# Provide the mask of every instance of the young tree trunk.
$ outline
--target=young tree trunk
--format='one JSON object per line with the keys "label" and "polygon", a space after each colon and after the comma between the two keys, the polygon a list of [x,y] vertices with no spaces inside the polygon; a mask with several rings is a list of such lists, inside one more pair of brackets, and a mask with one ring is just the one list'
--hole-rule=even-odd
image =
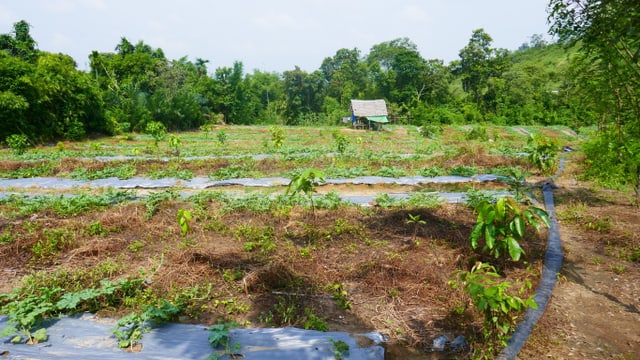
{"label": "young tree trunk", "polygon": [[639,163],[637,167],[636,180],[635,178],[636,185],[634,191],[635,189],[636,201],[636,208],[637,206],[640,210],[640,165]]}

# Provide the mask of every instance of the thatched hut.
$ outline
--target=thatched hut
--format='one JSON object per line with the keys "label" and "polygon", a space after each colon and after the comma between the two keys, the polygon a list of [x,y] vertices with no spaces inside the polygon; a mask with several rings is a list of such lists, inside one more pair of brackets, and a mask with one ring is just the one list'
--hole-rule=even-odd
{"label": "thatched hut", "polygon": [[351,120],[353,128],[361,128],[378,130],[381,129],[382,124],[390,122],[387,117],[388,113],[385,100],[381,99],[375,100],[351,100],[350,110],[351,112]]}

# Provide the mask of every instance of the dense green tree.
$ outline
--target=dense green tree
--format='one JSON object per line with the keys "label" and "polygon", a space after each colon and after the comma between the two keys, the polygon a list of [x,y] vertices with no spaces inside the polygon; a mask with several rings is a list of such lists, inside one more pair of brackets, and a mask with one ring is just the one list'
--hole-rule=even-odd
{"label": "dense green tree", "polygon": [[466,93],[470,94],[472,101],[483,114],[495,109],[496,103],[496,95],[502,84],[499,79],[502,75],[510,66],[508,54],[506,50],[492,48],[491,45],[494,39],[482,29],[478,29],[473,31],[472,35],[469,42],[459,53],[460,60],[454,64],[453,71],[460,77],[463,89]]}
{"label": "dense green tree", "polygon": [[28,78],[30,74],[34,71],[36,65],[28,63],[17,57],[10,55],[4,51],[0,51],[0,125],[0,140],[4,140],[8,136],[12,134],[23,134],[31,136],[35,133],[36,129],[29,121],[29,111],[30,101],[35,100],[36,91],[33,87]]}
{"label": "dense green tree", "polygon": [[32,103],[30,111],[30,122],[40,129],[43,137],[48,140],[61,137],[76,140],[83,138],[87,133],[104,131],[104,122],[102,101],[97,88],[90,80],[88,74],[77,70],[74,60],[68,55],[45,53],[39,56],[36,70],[32,77],[33,87],[37,89],[39,101]]}
{"label": "dense green tree", "polygon": [[11,134],[22,134],[28,136],[33,143],[61,138],[79,139],[90,133],[103,131],[105,127],[102,103],[99,92],[87,74],[77,70],[74,60],[70,56],[37,51],[35,41],[29,34],[30,25],[23,20],[14,25],[14,32],[0,36],[0,122],[0,135],[2,139]]}
{"label": "dense green tree", "polygon": [[273,124],[280,122],[279,117],[284,111],[284,84],[280,75],[277,73],[254,70],[254,73],[245,75],[245,82],[250,101],[247,105],[251,110],[253,122]]}
{"label": "dense green tree", "polygon": [[360,51],[355,48],[351,50],[343,48],[337,51],[334,56],[325,58],[321,65],[320,69],[327,83],[327,95],[337,100],[342,107],[348,107],[351,99],[364,97],[362,96],[366,88],[367,76],[367,67],[361,58]]}
{"label": "dense green tree", "polygon": [[304,116],[315,113],[321,113],[326,86],[324,76],[321,71],[316,71],[310,74],[302,70],[296,66],[294,70],[286,71],[283,73],[284,87],[284,93],[286,104],[284,111],[285,119],[287,124],[292,125],[301,123]]}
{"label": "dense green tree", "polygon": [[215,111],[224,115],[224,122],[234,124],[247,124],[252,122],[252,114],[251,110],[245,106],[247,104],[249,96],[244,79],[244,74],[242,62],[235,61],[232,67],[224,67],[216,69],[215,74],[214,107]]}
{"label": "dense green tree", "polygon": [[582,80],[581,84],[589,84],[576,90],[583,90],[573,95],[583,97],[593,102],[593,114],[599,119],[600,137],[595,140],[599,146],[591,147],[596,151],[588,151],[588,162],[595,171],[590,172],[602,178],[615,177],[619,183],[633,183],[640,206],[640,60],[640,9],[636,0],[551,0],[549,4],[551,32],[559,37],[561,41],[570,44],[579,44],[583,55],[575,59]]}
{"label": "dense green tree", "polygon": [[90,55],[91,74],[102,90],[105,101],[105,110],[108,122],[108,129],[113,132],[130,130],[143,131],[147,123],[151,121],[162,122],[169,130],[195,128],[203,122],[204,118],[203,114],[215,107],[212,103],[213,83],[206,75],[206,61],[198,59],[196,64],[190,62],[184,57],[175,61],[168,61],[161,49],[155,49],[141,41],[134,45],[123,37],[115,49],[116,53],[99,53],[95,51]]}
{"label": "dense green tree", "polygon": [[30,32],[31,25],[25,21],[21,20],[13,25],[13,30],[11,34],[4,34],[0,35],[0,50],[7,51],[10,55],[15,56],[28,61],[33,61],[37,58],[38,52],[36,49],[36,41],[31,37]]}
{"label": "dense green tree", "polygon": [[376,95],[397,104],[402,104],[409,107],[419,99],[424,90],[428,85],[426,75],[428,71],[428,65],[426,61],[419,53],[416,45],[407,38],[401,38],[374,45],[366,59],[369,66]]}

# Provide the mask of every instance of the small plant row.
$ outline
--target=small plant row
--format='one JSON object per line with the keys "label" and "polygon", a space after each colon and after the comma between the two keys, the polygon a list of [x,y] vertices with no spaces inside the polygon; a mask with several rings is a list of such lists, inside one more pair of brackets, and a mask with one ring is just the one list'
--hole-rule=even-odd
{"label": "small plant row", "polygon": [[[362,160],[355,158],[331,163],[326,159],[309,159],[293,161],[284,161],[276,168],[275,172],[267,173],[257,170],[262,165],[257,161],[252,160],[242,161],[234,161],[224,166],[216,168],[211,165],[202,164],[202,160],[188,161],[179,163],[171,162],[160,164],[147,168],[137,164],[135,160],[102,165],[96,168],[90,168],[91,160],[86,161],[87,167],[79,163],[76,168],[69,172],[62,172],[59,164],[49,161],[41,161],[22,164],[18,167],[0,171],[0,178],[9,179],[16,179],[53,176],[81,181],[89,181],[109,178],[130,179],[136,176],[145,177],[151,179],[174,178],[184,180],[190,180],[196,177],[196,171],[213,180],[222,180],[244,178],[260,178],[278,176],[286,176],[290,177],[301,171],[303,167],[311,163],[326,162],[324,172],[328,178],[354,178],[364,176],[377,176],[398,178],[405,176],[420,176],[431,177],[448,175],[469,177],[480,174],[506,175],[513,167],[494,167],[490,168],[460,165],[446,167],[438,165],[431,165],[432,161],[407,157],[395,161],[382,159],[368,160]],[[211,170],[207,173],[207,166],[212,166]]]}
{"label": "small plant row", "polygon": [[[397,126],[408,131],[403,134],[395,133],[392,139],[372,132],[344,133],[341,127],[315,127],[311,129],[303,127],[260,126],[251,128],[243,127],[203,125],[200,132],[184,132],[177,134],[168,133],[166,127],[161,123],[149,121],[143,134],[127,133],[119,137],[105,138],[98,142],[70,143],[60,142],[48,148],[31,149],[34,145],[26,135],[14,134],[0,140],[8,146],[14,154],[26,160],[33,153],[46,156],[50,154],[63,153],[71,157],[123,155],[119,149],[128,149],[142,147],[149,153],[164,152],[172,156],[196,156],[212,154],[227,154],[232,147],[233,153],[279,152],[291,148],[308,148],[313,139],[313,147],[322,147],[339,153],[352,152],[356,149],[363,150],[373,141],[384,143],[398,139],[405,148],[422,144],[422,138],[430,139],[429,143],[442,143],[475,140],[485,142],[521,143],[524,136],[522,132],[536,136],[543,136],[538,127],[519,128],[493,126],[489,128],[482,126],[452,126],[444,127],[440,125],[423,126],[418,128]],[[560,137],[566,137],[561,128],[546,127]],[[443,132],[449,136],[442,140]]]}
{"label": "small plant row", "polygon": [[47,340],[48,336],[43,321],[64,314],[73,314],[85,311],[93,311],[110,306],[115,306],[122,302],[125,297],[129,296],[143,283],[144,279],[135,279],[131,280],[121,280],[116,283],[106,280],[101,281],[98,288],[87,288],[79,291],[69,292],[60,287],[41,287],[32,292],[25,288],[19,288],[9,294],[0,294],[0,312],[8,315],[8,326],[0,333],[0,337],[13,336],[11,342],[16,343],[25,342],[33,344]]}
{"label": "small plant row", "polygon": [[[115,283],[108,280],[101,280],[99,288],[89,288],[74,292],[68,292],[59,287],[47,288],[43,287],[32,293],[26,295],[22,287],[9,294],[0,294],[0,312],[8,315],[7,325],[1,333],[0,337],[10,336],[13,343],[37,344],[48,340],[46,321],[62,315],[71,315],[85,311],[94,312],[102,308],[117,306],[123,303],[136,292],[140,291],[144,279],[122,280]],[[152,325],[174,320],[183,310],[182,305],[173,303],[162,298],[157,305],[146,305],[140,313],[133,312],[117,321],[111,332],[116,338],[119,347],[131,349],[141,341],[145,332],[149,331]],[[239,344],[230,345],[228,330],[238,324],[232,323],[226,323],[211,326],[210,331],[209,341],[214,348],[223,347],[225,351],[213,353],[209,358],[216,359],[223,355],[239,349]]]}

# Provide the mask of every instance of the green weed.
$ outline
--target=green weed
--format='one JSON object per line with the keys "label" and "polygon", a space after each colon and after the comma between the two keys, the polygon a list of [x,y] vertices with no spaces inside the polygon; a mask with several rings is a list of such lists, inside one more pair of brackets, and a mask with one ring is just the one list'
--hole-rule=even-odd
{"label": "green weed", "polygon": [[336,360],[342,360],[346,357],[345,356],[349,357],[349,345],[343,341],[339,340],[336,340],[329,338],[329,342],[330,341],[332,345],[331,350]]}
{"label": "green weed", "polygon": [[71,178],[78,180],[93,180],[100,179],[109,178],[113,177],[121,179],[129,179],[136,175],[137,171],[136,166],[129,164],[124,165],[111,167],[106,167],[100,170],[93,170],[82,167],[74,169],[74,170],[70,175]]}
{"label": "green weed", "polygon": [[[475,307],[484,316],[483,333],[483,340],[487,353],[475,354],[476,358],[493,358],[495,352],[507,345],[508,335],[514,328],[519,315],[528,308],[537,308],[533,295],[526,299],[508,293],[507,291],[511,286],[510,282],[497,280],[501,277],[491,265],[478,262],[470,271],[459,271],[457,280],[450,281],[449,285],[456,289],[462,287],[463,291],[470,296]],[[526,289],[531,289],[531,281],[526,281],[518,291],[521,295]]]}
{"label": "green weed", "polygon": [[333,299],[337,302],[340,309],[345,310],[351,309],[352,303],[348,298],[348,293],[345,289],[345,285],[338,283],[334,283],[327,286],[327,289],[332,293]]}
{"label": "green weed", "polygon": [[174,191],[170,190],[165,190],[167,191],[163,191],[149,194],[144,201],[146,209],[145,218],[150,219],[155,215],[161,203],[168,201],[174,200],[178,198],[178,194]]}
{"label": "green weed", "polygon": [[309,330],[316,330],[325,332],[328,331],[328,326],[327,322],[323,319],[314,314],[313,310],[309,308],[305,308],[305,312],[306,318],[303,323],[303,328]]}
{"label": "green weed", "polygon": [[55,256],[61,251],[70,247],[75,239],[75,235],[68,230],[63,228],[58,229],[45,229],[43,233],[44,239],[40,239],[30,250],[37,260],[43,260],[51,258]]}
{"label": "green weed", "polygon": [[207,357],[207,360],[216,360],[220,359],[226,355],[228,355],[232,358],[241,358],[242,354],[237,354],[241,347],[240,343],[231,343],[229,331],[239,326],[239,324],[232,322],[228,322],[224,323],[220,323],[213,325],[209,328],[209,335],[208,340],[211,346],[215,349],[223,348],[222,352],[217,352]]}

